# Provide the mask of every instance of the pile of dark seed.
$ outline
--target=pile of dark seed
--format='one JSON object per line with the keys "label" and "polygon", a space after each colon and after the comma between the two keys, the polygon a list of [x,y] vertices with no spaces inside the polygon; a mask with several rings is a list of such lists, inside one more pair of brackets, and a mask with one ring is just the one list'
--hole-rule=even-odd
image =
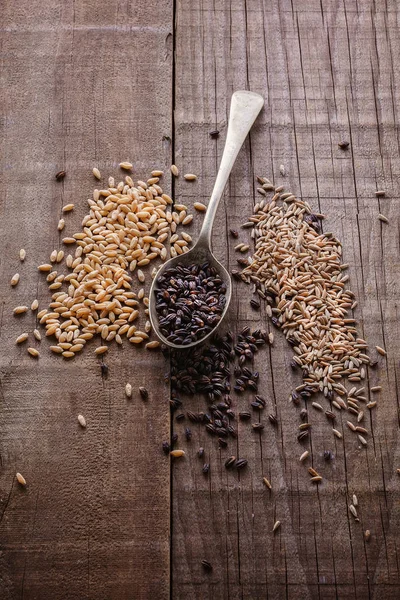
{"label": "pile of dark seed", "polygon": [[178,265],[167,270],[158,280],[158,288],[155,292],[156,300],[156,309],[159,321],[160,331],[168,341],[180,345],[187,345],[201,339],[213,330],[220,321],[226,302],[226,285],[221,279],[216,270],[207,262],[201,265],[194,264],[188,266]]}
{"label": "pile of dark seed", "polygon": [[[170,376],[171,392],[171,410],[175,413],[177,422],[188,419],[192,424],[203,424],[209,434],[217,438],[220,449],[227,447],[229,439],[238,437],[234,423],[237,416],[232,408],[231,385],[231,376],[233,371],[235,379],[233,389],[237,394],[248,390],[253,393],[250,407],[257,413],[265,407],[265,400],[257,394],[259,373],[251,370],[245,363],[251,363],[259,348],[265,344],[268,338],[267,333],[260,330],[251,332],[249,327],[244,327],[235,340],[231,331],[222,336],[215,334],[209,345],[196,346],[184,351],[171,351],[171,372]],[[182,395],[192,396],[199,393],[206,397],[207,405],[202,412],[183,411]],[[234,465],[239,469],[247,465],[247,460],[231,457],[227,469]],[[241,420],[251,419],[251,412],[243,412],[238,415]],[[191,430],[186,426],[185,435],[187,441],[191,440]],[[169,451],[164,442],[164,450]],[[208,473],[209,467],[202,471]]]}

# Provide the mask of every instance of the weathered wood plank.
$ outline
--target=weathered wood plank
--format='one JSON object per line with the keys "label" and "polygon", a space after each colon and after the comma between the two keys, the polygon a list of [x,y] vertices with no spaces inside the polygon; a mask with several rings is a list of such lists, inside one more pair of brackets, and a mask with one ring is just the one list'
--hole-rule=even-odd
{"label": "weathered wood plank", "polygon": [[[67,219],[66,232],[74,234],[87,210],[86,198],[93,192],[92,166],[98,165],[105,176],[118,174],[119,160],[132,159],[137,177],[145,178],[153,167],[170,163],[170,149],[161,136],[171,134],[171,49],[172,3],[75,2],[19,2],[18,7],[6,2],[2,14],[2,125],[1,244],[2,300],[1,311],[0,510],[1,520],[0,595],[4,598],[169,598],[169,470],[159,458],[160,439],[168,436],[168,393],[162,378],[165,367],[162,357],[127,347],[113,346],[105,360],[110,368],[107,380],[101,377],[99,360],[94,357],[92,344],[72,364],[50,354],[47,340],[40,343],[41,356],[37,363],[26,354],[26,347],[15,347],[15,337],[24,330],[32,332],[37,320],[31,312],[17,320],[12,315],[13,306],[38,298],[42,309],[50,299],[44,277],[38,275],[36,266],[48,260],[50,250],[61,246],[57,225],[62,204],[73,201],[76,209]],[[151,394],[148,403],[142,403],[135,390],[145,382]],[[10,276],[19,270],[22,280],[14,291],[9,287]],[[131,381],[135,392],[131,402],[124,397],[125,381]],[[15,471],[22,472],[28,483],[26,491],[15,481]],[[68,173],[63,183],[55,182],[54,174],[63,167]],[[81,430],[77,422],[78,412],[87,418],[87,430]],[[26,261],[21,265],[17,254],[22,246],[28,251]]]}
{"label": "weathered wood plank", "polygon": [[[378,370],[370,372],[367,385],[382,384],[378,411],[366,414],[366,422],[372,433],[367,449],[361,448],[346,427],[344,414],[337,426],[344,431],[344,441],[334,439],[324,416],[312,411],[312,463],[326,478],[318,490],[310,487],[305,467],[297,462],[302,450],[296,440],[299,411],[288,402],[289,390],[300,382],[289,367],[290,349],[278,334],[273,348],[255,361],[260,374],[260,386],[269,402],[265,412],[276,412],[280,423],[278,431],[270,430],[258,441],[247,426],[240,425],[236,452],[249,459],[250,468],[238,478],[224,470],[223,461],[230,451],[219,451],[203,432],[194,435],[187,464],[173,469],[173,593],[175,598],[340,598],[395,597],[400,591],[397,555],[399,482],[396,469],[399,458],[398,344],[398,231],[395,207],[399,192],[399,151],[396,108],[399,68],[394,58],[398,45],[396,17],[399,8],[392,3],[384,8],[370,3],[293,2],[273,3],[252,0],[246,3],[214,2],[197,7],[187,2],[178,4],[176,39],[176,162],[202,174],[196,187],[177,181],[176,198],[190,206],[197,195],[205,201],[210,194],[222,150],[230,96],[235,89],[245,88],[264,93],[267,106],[237,162],[215,224],[214,245],[216,256],[235,268],[236,258],[226,230],[230,226],[238,228],[254,204],[254,174],[264,174],[309,201],[312,206],[328,215],[323,230],[334,232],[343,242],[345,261],[350,263],[350,283],[360,303],[354,313],[360,321],[360,332],[372,345],[379,344],[388,348],[388,360],[380,359]],[[255,327],[259,318],[248,307],[250,289],[241,287],[235,290],[229,321],[233,331],[248,323]],[[195,450],[204,444],[211,463],[211,476],[207,481],[196,464]],[[360,523],[356,523],[348,510],[353,492],[359,497]],[[199,562],[205,557],[215,565],[211,575],[203,573]],[[220,141],[212,141],[206,134],[216,127],[222,130]],[[330,465],[323,462],[323,450],[330,449],[336,456]],[[388,189],[388,198],[377,200],[374,193],[377,188]],[[272,524],[277,517],[283,522],[280,532],[273,537]],[[203,399],[185,401],[185,406],[204,408]],[[343,139],[350,140],[350,149],[342,152],[336,144]],[[378,211],[390,217],[389,227],[377,220]],[[272,481],[272,494],[262,485],[263,474]],[[248,407],[248,398],[235,398],[237,408]],[[371,542],[364,542],[363,531],[371,529]],[[285,165],[286,177],[280,176],[279,165]]]}

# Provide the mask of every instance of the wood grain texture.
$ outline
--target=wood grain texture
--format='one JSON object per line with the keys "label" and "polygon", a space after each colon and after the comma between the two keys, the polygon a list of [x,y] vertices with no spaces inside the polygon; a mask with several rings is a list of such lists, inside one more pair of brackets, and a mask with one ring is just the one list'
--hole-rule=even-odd
{"label": "wood grain texture", "polygon": [[[194,433],[188,463],[173,468],[173,598],[286,598],[335,599],[394,598],[400,594],[398,562],[399,438],[398,367],[399,345],[398,297],[399,241],[397,206],[399,196],[398,91],[399,86],[397,8],[396,3],[351,2],[270,2],[257,0],[230,2],[218,1],[198,6],[186,1],[177,5],[176,34],[176,72],[175,161],[201,175],[195,186],[179,181],[176,185],[176,198],[190,206],[196,198],[207,202],[222,152],[231,92],[241,88],[261,92],[267,104],[236,164],[215,225],[213,240],[216,256],[236,269],[236,256],[227,232],[230,226],[238,229],[255,204],[254,175],[266,176],[309,201],[315,209],[327,214],[323,230],[334,232],[344,244],[344,260],[350,264],[350,284],[360,304],[355,311],[361,335],[369,341],[373,357],[375,343],[387,348],[388,360],[379,358],[379,368],[369,372],[367,385],[383,385],[378,411],[366,414],[366,425],[371,431],[367,448],[362,449],[345,425],[345,414],[336,426],[344,432],[343,440],[334,439],[324,415],[309,411],[313,426],[310,446],[311,460],[303,466],[297,460],[303,449],[297,442],[298,410],[288,402],[289,391],[301,381],[289,368],[291,350],[281,336],[276,335],[274,347],[259,354],[254,365],[260,372],[260,388],[269,401],[265,413],[276,412],[280,424],[276,431],[267,426],[261,439],[240,422],[238,442],[223,452],[201,431]],[[260,316],[249,308],[250,288],[236,286],[230,313],[230,327],[236,331],[246,323],[256,328]],[[223,460],[232,453],[249,458],[249,469],[239,477],[225,471]],[[203,444],[212,466],[208,480],[204,478],[194,452]],[[312,465],[325,476],[320,488],[310,487],[306,466]],[[360,522],[355,522],[348,509],[353,492],[358,495]],[[204,399],[185,400],[188,409],[204,408]],[[212,574],[203,573],[200,562],[206,557],[214,566]],[[323,450],[330,449],[336,456],[330,465],[323,461]],[[247,408],[248,398],[235,398],[236,408]],[[217,143],[207,134],[214,128],[222,130]],[[348,152],[337,148],[343,138],[351,142]],[[375,189],[387,189],[385,199],[375,199]],[[388,215],[390,225],[378,222],[378,212]],[[261,482],[266,475],[274,487],[270,493]],[[271,527],[277,518],[283,525],[274,536]],[[363,531],[371,529],[371,542],[364,542]],[[278,172],[281,164],[285,165],[285,178]],[[249,235],[243,230],[239,238],[245,242]],[[263,309],[262,322],[268,322]]]}
{"label": "wood grain texture", "polygon": [[[171,47],[172,5],[167,1],[160,5],[142,2],[85,2],[65,3],[56,1],[6,3],[2,13],[2,118],[1,249],[2,299],[1,303],[0,514],[0,596],[5,599],[169,598],[169,464],[160,460],[160,440],[168,436],[168,391],[163,380],[164,358],[129,347],[118,348],[115,343],[104,361],[110,366],[108,379],[102,378],[93,343],[72,363],[61,360],[49,352],[47,340],[41,342],[38,362],[27,356],[26,345],[15,347],[15,337],[24,330],[32,332],[37,320],[31,311],[17,320],[12,315],[13,306],[38,298],[43,309],[50,298],[44,278],[35,267],[47,260],[52,249],[61,247],[57,224],[63,204],[74,201],[76,209],[66,217],[65,234],[78,231],[95,183],[90,171],[96,164],[105,175],[121,176],[117,163],[131,158],[137,177],[145,178],[152,168],[170,164],[170,146],[163,141],[163,135],[171,136]],[[138,396],[137,387],[145,383],[151,395],[146,404]],[[8,285],[12,273],[19,271],[22,279],[15,290]],[[15,471],[20,471],[29,483],[25,490],[15,481]],[[124,395],[125,382],[130,381],[135,393],[129,402]],[[54,173],[63,168],[68,174],[62,183],[56,182]],[[79,412],[85,416],[88,428],[82,431],[76,419]],[[17,256],[20,248],[25,247],[28,256],[22,265]]]}
{"label": "wood grain texture", "polygon": [[[400,380],[399,365],[399,220],[400,176],[398,107],[400,102],[399,7],[395,1],[350,0],[231,0],[163,2],[26,2],[5,3],[2,15],[2,65],[0,217],[1,221],[0,412],[0,597],[7,599],[191,599],[391,600],[400,596],[399,557]],[[171,482],[167,458],[160,453],[160,442],[170,434],[164,359],[132,348],[113,348],[104,360],[109,365],[109,378],[101,378],[100,363],[89,348],[72,363],[50,355],[47,341],[41,343],[38,363],[13,342],[21,331],[32,331],[37,321],[31,312],[15,320],[11,308],[38,298],[42,309],[48,301],[47,285],[35,269],[61,241],[56,228],[62,205],[74,201],[76,208],[67,218],[66,232],[75,233],[86,211],[86,199],[92,191],[91,167],[98,165],[104,175],[118,175],[118,161],[131,159],[141,179],[153,168],[176,162],[182,172],[198,173],[198,182],[174,181],[175,198],[191,207],[196,200],[208,202],[223,148],[231,93],[237,89],[250,89],[265,95],[266,104],[236,164],[216,220],[213,239],[216,257],[235,269],[236,255],[227,229],[240,227],[256,202],[255,175],[265,175],[304,198],[327,216],[323,226],[343,240],[345,262],[350,264],[350,284],[360,303],[355,312],[363,338],[389,350],[377,369],[369,372],[367,386],[382,385],[378,409],[365,417],[370,432],[367,449],[361,449],[341,418],[344,440],[335,440],[323,415],[312,412],[311,460],[303,466],[297,460],[303,449],[296,440],[299,410],[289,402],[289,392],[301,379],[290,368],[291,351],[281,335],[253,361],[268,405],[260,418],[267,426],[261,437],[240,421],[238,439],[226,450],[219,450],[202,427],[193,426],[192,442],[183,444],[188,456],[174,463]],[[249,309],[250,287],[235,285],[227,326],[237,333],[244,325],[269,327],[264,307],[259,314]],[[249,468],[238,476],[225,470],[222,462],[231,454],[249,459]],[[128,380],[136,387],[147,384],[150,401],[126,400],[123,387]],[[323,485],[311,489],[306,469],[311,464],[324,475]],[[358,495],[360,523],[355,522],[348,509],[353,492]],[[205,478],[196,451],[204,446],[211,473]],[[184,409],[204,410],[203,398],[184,399]],[[234,398],[235,410],[248,409],[248,395]],[[276,414],[280,425],[274,430],[266,420],[268,412]],[[56,182],[53,175],[63,167],[68,173],[63,183]],[[326,448],[333,451],[335,459],[328,465],[321,456]],[[28,479],[25,490],[14,479],[18,470]],[[84,414],[89,427],[83,431],[77,423],[78,412]],[[12,290],[8,281],[19,270],[21,282]],[[203,558],[214,564],[212,574],[202,571]],[[184,424],[173,423],[172,428],[182,440]],[[202,220],[197,217],[190,228],[195,238]],[[348,152],[337,148],[343,138],[351,142]],[[28,252],[23,265],[17,258],[21,246]],[[379,211],[389,218],[389,225],[377,221]],[[377,188],[388,190],[385,198],[374,197]],[[263,475],[273,483],[271,492],[262,484]],[[211,140],[209,131],[220,129],[220,139]],[[273,536],[272,527],[278,518],[283,526]],[[372,530],[369,544],[362,537],[366,528]],[[240,240],[248,240],[248,232],[241,230]]]}

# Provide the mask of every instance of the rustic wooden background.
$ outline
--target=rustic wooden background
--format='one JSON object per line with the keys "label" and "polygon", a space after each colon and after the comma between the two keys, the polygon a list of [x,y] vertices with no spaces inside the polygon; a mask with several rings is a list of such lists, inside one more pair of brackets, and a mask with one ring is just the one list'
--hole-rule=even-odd
{"label": "rustic wooden background", "polygon": [[[399,546],[400,521],[399,364],[400,331],[398,313],[400,281],[398,201],[399,197],[400,8],[396,0],[210,0],[118,1],[5,0],[1,20],[1,124],[0,259],[1,263],[0,450],[0,597],[6,600],[223,599],[395,599],[400,597]],[[323,226],[344,241],[344,260],[350,264],[351,286],[357,296],[360,333],[373,346],[385,346],[389,354],[368,377],[368,385],[383,385],[377,410],[367,417],[372,434],[366,449],[360,449],[350,431],[335,441],[322,414],[313,415],[312,462],[325,476],[321,486],[311,487],[296,436],[299,415],[287,397],[299,380],[289,368],[291,349],[278,334],[273,348],[260,352],[257,363],[268,412],[277,411],[279,426],[260,437],[239,423],[239,437],[231,452],[249,459],[249,468],[239,476],[225,470],[223,463],[230,450],[220,452],[202,428],[194,427],[186,458],[170,467],[159,446],[174,431],[182,437],[183,424],[170,423],[168,387],[163,379],[169,364],[158,354],[113,346],[107,357],[109,378],[101,377],[100,362],[88,349],[72,363],[51,355],[43,341],[39,362],[14,345],[17,334],[36,326],[33,313],[15,320],[11,309],[38,296],[42,308],[48,300],[47,285],[35,269],[61,241],[56,227],[63,203],[76,203],[66,231],[74,233],[86,211],[86,199],[94,186],[90,170],[95,164],[106,174],[117,174],[119,160],[132,159],[137,176],[144,179],[153,167],[168,168],[171,162],[200,176],[195,184],[176,180],[173,196],[189,205],[210,195],[223,147],[231,92],[248,88],[264,95],[266,104],[236,164],[215,225],[214,246],[217,257],[234,267],[237,261],[227,227],[239,227],[255,203],[255,175],[264,175],[304,198],[327,216]],[[260,315],[249,310],[250,289],[236,286],[230,313],[230,327],[258,326]],[[124,398],[125,382],[149,387],[150,401]],[[196,451],[201,444],[212,467],[208,478],[204,477]],[[359,524],[347,510],[354,492],[359,497]],[[202,398],[184,400],[186,409],[205,407]],[[22,472],[29,483],[25,490],[15,481],[16,470]],[[8,281],[19,270],[21,283],[12,291]],[[78,428],[77,413],[86,415],[88,430]],[[53,175],[63,167],[68,175],[60,185]],[[327,465],[321,455],[328,448],[336,457]],[[212,574],[202,571],[203,558],[214,564]],[[248,407],[248,398],[236,398],[235,409]],[[348,152],[337,148],[343,138],[351,142]],[[22,246],[28,253],[22,266],[17,254]],[[266,475],[274,487],[270,493],[261,482]],[[218,127],[221,138],[212,141],[209,132]],[[376,218],[380,211],[390,219],[387,226]],[[273,536],[272,525],[279,518],[282,528]],[[378,188],[388,191],[384,199],[374,197]],[[364,541],[364,529],[371,529],[371,541]],[[172,185],[168,174],[163,182],[168,192]],[[201,218],[191,228],[196,236]]]}

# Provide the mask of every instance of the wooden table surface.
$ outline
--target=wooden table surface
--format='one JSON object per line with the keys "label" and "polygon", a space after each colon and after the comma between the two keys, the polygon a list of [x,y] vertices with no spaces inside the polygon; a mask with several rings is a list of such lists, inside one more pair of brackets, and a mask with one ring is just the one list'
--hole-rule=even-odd
{"label": "wooden table surface", "polygon": [[[5,0],[1,20],[1,222],[0,491],[0,597],[5,600],[240,599],[395,599],[400,597],[399,556],[400,511],[399,380],[399,201],[400,5],[394,0],[164,0],[109,1]],[[132,159],[135,177],[143,179],[156,167],[166,170],[163,186],[188,207],[209,197],[223,148],[231,93],[237,89],[250,89],[265,95],[265,107],[239,157],[217,215],[213,238],[216,256],[234,269],[237,257],[227,229],[236,228],[250,215],[255,201],[255,175],[265,175],[306,200],[326,216],[324,227],[342,240],[352,288],[359,302],[355,314],[373,357],[378,344],[389,352],[368,375],[367,386],[382,385],[376,410],[367,415],[368,447],[360,448],[350,430],[335,441],[323,414],[313,416],[312,461],[325,477],[321,486],[311,486],[305,465],[299,464],[298,413],[288,397],[301,378],[290,370],[291,348],[278,333],[273,347],[259,352],[260,389],[267,400],[266,412],[277,412],[280,425],[258,437],[240,422],[234,448],[221,451],[201,426],[193,426],[193,441],[184,444],[186,457],[171,466],[160,445],[176,431],[182,440],[184,425],[171,419],[169,409],[168,363],[161,354],[113,344],[106,359],[110,374],[105,378],[90,346],[71,363],[49,353],[47,339],[40,344],[41,359],[34,361],[14,339],[37,324],[33,313],[14,319],[12,307],[38,299],[45,308],[50,298],[45,279],[36,269],[61,242],[57,226],[62,205],[72,201],[76,206],[65,231],[77,232],[95,183],[90,170],[97,165],[105,175],[119,175],[118,162]],[[250,288],[235,284],[228,325],[235,332],[245,325],[270,327],[263,306],[260,314],[249,309]],[[249,468],[240,475],[226,471],[222,463],[231,452],[249,459]],[[169,164],[199,175],[197,182],[170,181]],[[203,445],[212,470],[205,478],[196,451]],[[205,400],[185,397],[184,410],[203,410]],[[359,523],[348,512],[353,492],[358,496]],[[146,404],[138,398],[137,387],[145,384],[151,395]],[[234,397],[234,411],[248,406],[249,396]],[[133,399],[127,400],[123,388],[128,380],[134,387]],[[24,490],[14,478],[19,470],[29,483]],[[8,281],[17,270],[22,277],[14,290]],[[199,214],[189,231],[195,237],[202,223]],[[321,455],[329,448],[336,458],[327,465]],[[88,427],[82,431],[77,422],[78,413],[85,415]],[[53,175],[62,168],[68,173],[62,184]],[[204,573],[202,559],[212,562],[213,573]],[[337,147],[343,138],[351,142],[347,152]],[[17,254],[23,246],[28,254],[21,265]],[[217,127],[222,135],[215,141],[208,133]],[[274,488],[269,492],[261,480],[268,476]],[[375,198],[376,189],[386,189],[386,198]],[[274,521],[281,520],[281,530],[272,534]],[[388,216],[389,224],[379,222],[378,212]],[[370,542],[364,541],[364,530],[371,530]]]}

